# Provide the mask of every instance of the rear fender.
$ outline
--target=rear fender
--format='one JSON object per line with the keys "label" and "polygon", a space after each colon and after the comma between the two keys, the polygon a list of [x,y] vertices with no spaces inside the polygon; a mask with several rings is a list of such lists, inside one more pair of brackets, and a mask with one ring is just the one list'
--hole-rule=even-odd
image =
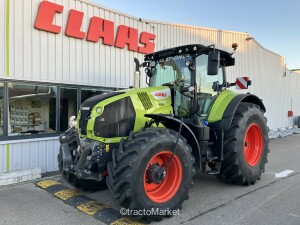
{"label": "rear fender", "polygon": [[236,95],[229,103],[225,109],[224,114],[223,112],[222,119],[220,120],[215,122],[209,123],[209,126],[212,128],[220,128],[224,130],[224,131],[228,130],[231,126],[232,121],[235,113],[237,109],[241,102],[253,103],[254,104],[258,105],[263,112],[266,112],[266,109],[261,99],[259,99],[256,95],[250,94],[238,94],[240,95]]}

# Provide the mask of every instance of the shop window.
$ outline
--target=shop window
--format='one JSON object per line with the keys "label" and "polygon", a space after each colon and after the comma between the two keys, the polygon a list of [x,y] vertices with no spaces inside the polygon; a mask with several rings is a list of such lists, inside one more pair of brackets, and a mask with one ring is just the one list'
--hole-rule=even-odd
{"label": "shop window", "polygon": [[96,95],[98,95],[104,93],[104,92],[97,89],[81,89],[81,103],[82,103],[87,99]]}
{"label": "shop window", "polygon": [[2,83],[0,83],[0,136],[4,135],[3,134],[3,120],[4,122],[3,114],[4,98],[4,84]]}
{"label": "shop window", "polygon": [[8,83],[8,103],[9,107],[8,120],[8,133],[10,136],[23,135],[41,134],[56,133],[56,104],[57,88],[52,86],[40,85],[35,84],[15,83]]}
{"label": "shop window", "polygon": [[60,102],[60,130],[61,132],[66,131],[69,127],[69,118],[72,116],[77,116],[77,89],[73,88],[61,88],[61,92],[60,93],[61,97]]}

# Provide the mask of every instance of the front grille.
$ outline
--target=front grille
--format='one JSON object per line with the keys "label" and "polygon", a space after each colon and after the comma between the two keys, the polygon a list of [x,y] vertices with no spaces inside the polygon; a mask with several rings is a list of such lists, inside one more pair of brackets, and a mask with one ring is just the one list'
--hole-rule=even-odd
{"label": "front grille", "polygon": [[151,101],[147,93],[145,92],[138,92],[137,94],[140,100],[143,105],[144,109],[147,110],[151,109],[153,106]]}
{"label": "front grille", "polygon": [[82,135],[86,135],[87,133],[87,125],[89,118],[91,112],[94,106],[100,102],[106,99],[119,95],[123,94],[125,92],[109,92],[111,93],[106,93],[98,95],[95,96],[88,99],[82,103],[81,108],[80,114],[79,127],[81,129],[81,133]]}
{"label": "front grille", "polygon": [[103,113],[95,119],[94,130],[95,136],[107,138],[116,137],[123,137],[128,136],[130,131],[134,130],[135,116],[135,112],[130,96],[125,98],[121,99],[111,103],[105,106]]}

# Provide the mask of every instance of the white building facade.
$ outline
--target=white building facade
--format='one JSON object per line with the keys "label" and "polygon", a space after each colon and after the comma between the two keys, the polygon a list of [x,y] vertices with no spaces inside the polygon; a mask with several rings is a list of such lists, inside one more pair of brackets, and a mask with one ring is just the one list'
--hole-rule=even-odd
{"label": "white building facade", "polygon": [[251,92],[262,98],[267,110],[268,125],[272,129],[291,126],[293,121],[287,111],[292,111],[294,116],[300,116],[300,73],[289,71],[285,66],[284,58],[264,48],[246,33],[228,31],[153,21],[148,21],[124,14],[84,0],[51,0],[47,1],[33,0],[0,0],[0,117],[0,173],[6,173],[23,170],[38,168],[43,172],[57,171],[57,162],[56,158],[59,148],[58,135],[68,128],[68,117],[76,114],[82,101],[91,96],[112,90],[127,88],[133,85],[134,63],[134,56],[142,61],[145,53],[186,44],[216,44],[216,47],[228,51],[232,51],[231,44],[235,42],[239,44],[236,55],[236,66],[227,69],[228,81],[233,83],[237,77],[248,76],[252,81],[252,86],[244,92]]}

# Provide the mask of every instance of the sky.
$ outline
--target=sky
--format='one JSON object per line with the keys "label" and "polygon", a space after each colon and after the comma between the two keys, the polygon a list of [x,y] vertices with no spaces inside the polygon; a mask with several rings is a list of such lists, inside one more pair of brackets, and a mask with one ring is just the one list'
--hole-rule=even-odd
{"label": "sky", "polygon": [[285,57],[285,61],[289,69],[300,69],[300,0],[253,0],[249,1],[243,0],[188,0],[153,0],[149,1],[131,0],[90,0],[104,6],[142,19],[189,25],[249,33],[259,43],[266,48]]}

